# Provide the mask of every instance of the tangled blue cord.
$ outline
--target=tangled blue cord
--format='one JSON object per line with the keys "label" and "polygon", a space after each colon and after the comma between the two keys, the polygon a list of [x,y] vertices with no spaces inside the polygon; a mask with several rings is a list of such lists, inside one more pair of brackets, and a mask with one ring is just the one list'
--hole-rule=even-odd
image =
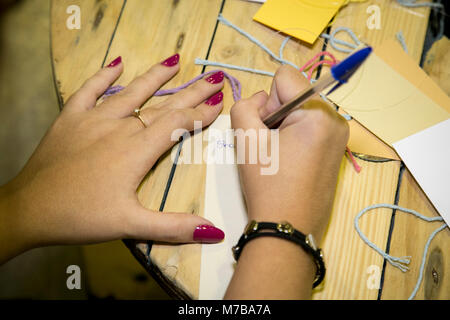
{"label": "tangled blue cord", "polygon": [[[413,210],[404,208],[397,205],[385,204],[375,204],[365,208],[358,213],[354,220],[354,226],[361,239],[370,247],[378,253],[392,265],[404,272],[408,271],[409,269],[407,265],[409,265],[411,256],[397,257],[392,256],[383,251],[367,238],[362,232],[359,225],[359,219],[365,214],[372,210],[380,208],[385,208],[402,211],[406,213],[411,214],[423,220],[428,222],[443,221],[443,218],[439,216],[430,218],[423,215]],[[416,295],[423,279],[423,274],[427,255],[431,242],[438,233],[448,227],[444,222],[440,227],[434,230],[429,237],[425,245],[420,268],[418,280],[417,281],[415,287],[408,300],[412,300]]]}

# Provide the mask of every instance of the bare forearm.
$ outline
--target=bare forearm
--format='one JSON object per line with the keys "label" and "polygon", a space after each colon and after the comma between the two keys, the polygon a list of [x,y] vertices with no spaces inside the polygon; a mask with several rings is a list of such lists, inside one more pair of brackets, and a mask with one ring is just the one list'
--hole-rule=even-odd
{"label": "bare forearm", "polygon": [[0,265],[2,264],[26,250],[23,239],[25,236],[24,234],[22,239],[19,234],[18,226],[15,224],[16,208],[14,201],[13,193],[9,187],[10,186],[0,187]]}
{"label": "bare forearm", "polygon": [[315,272],[315,267],[312,259],[301,247],[294,243],[286,240],[270,237],[261,237],[248,242],[243,250],[234,274],[224,298],[227,299],[310,299]]}

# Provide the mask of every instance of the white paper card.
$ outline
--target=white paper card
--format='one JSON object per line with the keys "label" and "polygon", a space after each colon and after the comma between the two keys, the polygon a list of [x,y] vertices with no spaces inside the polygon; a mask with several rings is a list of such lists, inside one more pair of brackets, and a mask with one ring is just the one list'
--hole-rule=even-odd
{"label": "white paper card", "polygon": [[199,299],[207,300],[212,299],[222,299],[225,293],[234,271],[235,262],[231,250],[232,246],[236,244],[247,223],[247,215],[245,205],[240,186],[237,165],[233,164],[226,164],[235,161],[225,161],[225,159],[234,159],[234,136],[231,130],[231,123],[229,115],[220,115],[209,128],[208,145],[208,157],[206,179],[204,216],[225,232],[224,242],[217,244],[202,244],[199,295]]}
{"label": "white paper card", "polygon": [[409,136],[393,144],[394,148],[429,199],[448,225],[450,225],[450,118],[415,134]]}

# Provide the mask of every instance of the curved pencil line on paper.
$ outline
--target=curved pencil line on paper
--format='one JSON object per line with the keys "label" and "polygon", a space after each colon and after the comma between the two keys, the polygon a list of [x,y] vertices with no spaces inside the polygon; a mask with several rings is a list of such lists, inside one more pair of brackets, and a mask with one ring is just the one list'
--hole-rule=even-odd
{"label": "curved pencil line on paper", "polygon": [[[402,97],[393,103],[382,107],[368,109],[367,107],[362,108],[358,108],[358,106],[344,106],[346,107],[341,106],[342,109],[348,112],[349,111],[365,113],[366,112],[373,112],[377,111],[386,110],[397,106],[401,103],[409,99],[419,92],[423,92],[420,89],[423,84],[426,80],[426,76],[422,74],[422,79],[418,85],[414,85],[408,81],[413,87],[410,93],[406,97]],[[353,89],[349,91],[346,95],[338,100],[335,100],[335,103],[339,105],[341,104],[350,96],[356,91],[365,76],[369,76],[366,73],[366,66],[362,65],[360,69],[361,73],[357,80],[357,84],[355,84]],[[403,78],[406,80],[408,79]]]}

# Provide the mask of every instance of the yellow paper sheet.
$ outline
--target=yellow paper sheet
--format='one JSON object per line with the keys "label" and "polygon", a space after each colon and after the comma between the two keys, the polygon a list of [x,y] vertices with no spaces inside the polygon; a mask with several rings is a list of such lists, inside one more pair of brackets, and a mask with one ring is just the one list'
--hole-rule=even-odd
{"label": "yellow paper sheet", "polygon": [[[423,88],[430,91],[429,78],[423,74],[413,84],[375,54],[372,54],[347,83],[329,95],[328,98],[342,108],[369,130],[391,146],[396,142],[448,119],[450,114],[446,109],[438,104],[418,88]],[[413,70],[420,67],[416,65],[407,73],[417,77],[417,72]]]}
{"label": "yellow paper sheet", "polygon": [[[379,50],[380,54],[373,53],[347,82],[327,97],[347,112],[359,122],[385,142],[392,146],[434,206],[448,224],[450,221],[450,199],[448,195],[450,176],[448,138],[450,134],[450,100],[414,62],[399,51],[399,47],[391,43]],[[382,57],[389,62],[384,61]]]}
{"label": "yellow paper sheet", "polygon": [[322,32],[342,5],[344,4],[345,0],[267,0],[265,4],[260,8],[253,18],[256,21],[313,45],[317,38]]}
{"label": "yellow paper sheet", "polygon": [[[374,53],[400,75],[407,80],[423,93],[440,106],[450,112],[450,99],[431,78],[429,78],[426,74],[408,54],[406,54],[398,42],[394,40],[389,40],[374,49]],[[399,160],[397,153],[387,144],[377,137],[363,126],[356,120],[349,121],[350,129],[350,137],[348,145],[351,150],[355,152],[391,159]]]}
{"label": "yellow paper sheet", "polygon": [[378,47],[374,49],[374,53],[386,63],[394,70],[410,82],[431,99],[440,106],[450,112],[450,99],[446,93],[428,76],[422,68],[418,67],[417,63],[405,52],[397,41],[393,40],[389,40]]}

